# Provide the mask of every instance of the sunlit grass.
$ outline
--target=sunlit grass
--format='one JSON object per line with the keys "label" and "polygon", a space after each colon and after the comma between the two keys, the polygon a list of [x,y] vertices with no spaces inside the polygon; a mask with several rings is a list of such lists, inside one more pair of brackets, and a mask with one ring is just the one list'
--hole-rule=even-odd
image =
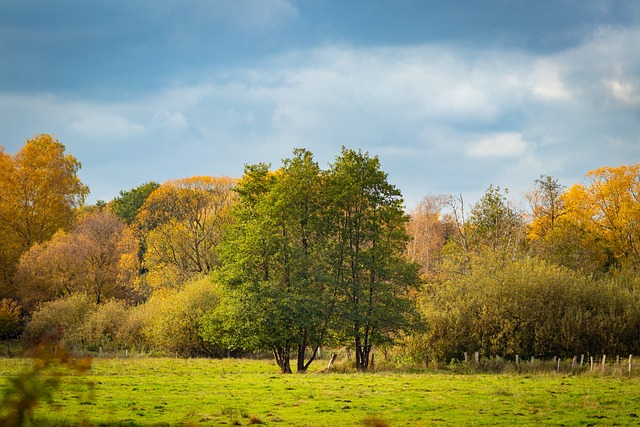
{"label": "sunlit grass", "polygon": [[[278,375],[276,365],[270,361],[150,358],[110,359],[96,358],[88,375],[67,375],[53,405],[44,403],[35,413],[36,425],[76,425],[83,421],[95,425],[205,425],[350,426],[363,425],[366,419],[382,420],[392,426],[461,425],[640,425],[640,378],[621,375],[515,374],[455,374],[444,372],[321,373],[316,371],[303,375]],[[0,359],[0,384],[4,384],[6,376],[28,367],[29,362],[21,359]]]}

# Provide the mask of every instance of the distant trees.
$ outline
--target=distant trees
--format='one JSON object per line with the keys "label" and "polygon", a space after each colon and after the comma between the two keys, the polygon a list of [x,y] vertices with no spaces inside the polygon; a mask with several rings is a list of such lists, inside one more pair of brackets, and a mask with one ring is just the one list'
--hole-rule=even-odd
{"label": "distant trees", "polygon": [[147,270],[146,281],[152,288],[177,286],[187,281],[194,275],[208,273],[219,264],[215,250],[221,239],[223,228],[231,221],[230,210],[235,202],[235,194],[232,190],[236,180],[226,177],[198,176],[170,181],[160,186],[149,195],[138,212],[134,226],[139,237],[144,244],[146,250],[143,256],[143,263]]}
{"label": "distant trees", "polygon": [[406,216],[399,190],[389,183],[377,157],[345,147],[326,169],[321,169],[308,150],[298,149],[275,170],[262,163],[246,166],[243,178],[197,176],[158,183],[148,182],[89,208],[81,206],[88,190],[76,176],[81,164],[51,135],[37,135],[15,155],[0,153],[0,339],[16,336],[27,323],[23,337],[31,343],[54,330],[75,347],[95,351],[99,348],[170,352],[186,356],[214,356],[266,349],[271,350],[282,372],[306,372],[321,347],[344,345],[355,352],[355,369],[369,370],[373,348],[402,340],[415,360],[459,358],[464,351],[478,351],[484,355],[553,357],[604,352],[639,353],[640,296],[640,165],[601,168],[588,172],[585,182],[566,187],[556,179],[542,174],[527,197],[531,211],[526,216],[500,187],[491,185],[475,204],[467,207],[462,196],[428,195]]}
{"label": "distant trees", "polygon": [[115,216],[105,211],[83,214],[69,232],[60,231],[49,241],[35,245],[22,256],[16,274],[17,291],[25,305],[32,310],[38,302],[48,301],[60,296],[83,292],[91,295],[98,305],[105,298],[114,297],[131,299],[134,292],[133,288],[138,273],[137,258],[138,244],[129,228]]}

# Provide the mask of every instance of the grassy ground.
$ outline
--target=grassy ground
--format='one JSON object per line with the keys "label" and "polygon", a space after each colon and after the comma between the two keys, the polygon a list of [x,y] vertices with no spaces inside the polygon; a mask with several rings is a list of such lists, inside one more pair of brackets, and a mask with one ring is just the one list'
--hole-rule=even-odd
{"label": "grassy ground", "polygon": [[[370,425],[411,426],[437,425],[569,425],[582,426],[605,425],[640,425],[640,378],[616,374],[603,375],[587,373],[576,375],[551,373],[541,374],[460,374],[441,372],[420,372],[414,373],[380,372],[366,374],[311,372],[305,375],[280,375],[273,363],[265,361],[151,358],[101,359],[96,358],[88,374],[66,376],[53,404],[43,404],[35,413],[36,425],[77,425],[83,422],[93,425],[151,426],[160,425],[200,425],[347,426]],[[29,366],[30,361],[22,359],[0,359],[0,388],[6,384],[6,378]]]}

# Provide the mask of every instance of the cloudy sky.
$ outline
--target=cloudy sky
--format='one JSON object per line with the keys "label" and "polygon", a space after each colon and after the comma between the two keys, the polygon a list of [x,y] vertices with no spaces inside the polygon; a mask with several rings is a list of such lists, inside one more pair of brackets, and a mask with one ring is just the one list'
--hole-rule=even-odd
{"label": "cloudy sky", "polygon": [[640,2],[635,0],[173,0],[0,0],[0,142],[10,154],[19,151],[26,139],[40,133],[53,133],[82,164],[81,178],[91,189],[90,201],[110,199],[145,182],[200,175],[241,175],[245,163],[267,162],[277,166],[296,147],[310,148],[323,168],[333,161],[342,145],[378,155],[390,181],[401,189],[410,208],[427,193],[463,194],[467,200],[477,199],[490,184],[508,188],[516,198],[542,174],[551,175],[567,186],[584,180],[585,173],[598,167],[640,162]]}

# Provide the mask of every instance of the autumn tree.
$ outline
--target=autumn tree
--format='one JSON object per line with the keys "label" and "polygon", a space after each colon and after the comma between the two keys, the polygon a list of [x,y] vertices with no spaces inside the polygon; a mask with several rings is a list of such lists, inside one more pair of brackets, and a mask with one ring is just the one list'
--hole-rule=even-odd
{"label": "autumn tree", "polygon": [[232,190],[236,180],[226,177],[195,176],[166,182],[150,194],[140,209],[134,225],[142,242],[146,247],[143,263],[148,270],[147,281],[151,287],[173,287],[185,282],[195,275],[209,272],[219,264],[216,252],[224,227],[231,221],[230,210],[236,200],[235,194]]}
{"label": "autumn tree", "polygon": [[26,141],[25,146],[14,156],[9,156],[0,150],[0,235],[2,235],[0,253],[4,289],[10,286],[10,279],[17,264],[19,256],[33,245],[47,241],[60,229],[68,229],[72,224],[75,208],[82,204],[89,191],[76,174],[82,165],[72,156],[65,153],[65,146],[50,135],[42,134]]}
{"label": "autumn tree", "polygon": [[453,228],[450,222],[446,221],[443,212],[447,205],[448,197],[444,195],[427,195],[421,201],[410,213],[410,219],[407,226],[407,232],[411,238],[407,246],[407,258],[411,261],[419,264],[423,273],[433,273],[441,257],[441,252],[449,235],[453,233]]}
{"label": "autumn tree", "polygon": [[344,148],[329,169],[327,189],[331,221],[332,245],[331,266],[333,274],[339,285],[339,302],[337,307],[336,328],[341,335],[350,341],[355,350],[357,371],[367,371],[373,346],[387,343],[403,330],[407,330],[415,313],[411,292],[418,287],[418,266],[405,260],[404,253],[408,237],[405,229],[408,218],[404,213],[400,191],[387,181],[387,174],[381,170],[379,159],[362,152]]}
{"label": "autumn tree", "polygon": [[133,297],[133,286],[137,273],[137,242],[129,228],[116,216],[104,211],[97,211],[80,216],[70,232],[59,231],[49,242],[35,245],[21,257],[16,277],[19,293],[29,308],[33,308],[37,302],[51,300],[57,297],[82,292],[92,295],[95,302],[99,304],[106,298],[112,297],[129,299]]}
{"label": "autumn tree", "polygon": [[636,268],[640,267],[640,164],[615,167],[604,167],[590,171],[587,175],[588,185],[575,184],[563,194],[563,201],[566,207],[566,221],[583,232],[585,244],[599,247],[605,259],[602,267],[606,269],[611,266],[627,264]]}

